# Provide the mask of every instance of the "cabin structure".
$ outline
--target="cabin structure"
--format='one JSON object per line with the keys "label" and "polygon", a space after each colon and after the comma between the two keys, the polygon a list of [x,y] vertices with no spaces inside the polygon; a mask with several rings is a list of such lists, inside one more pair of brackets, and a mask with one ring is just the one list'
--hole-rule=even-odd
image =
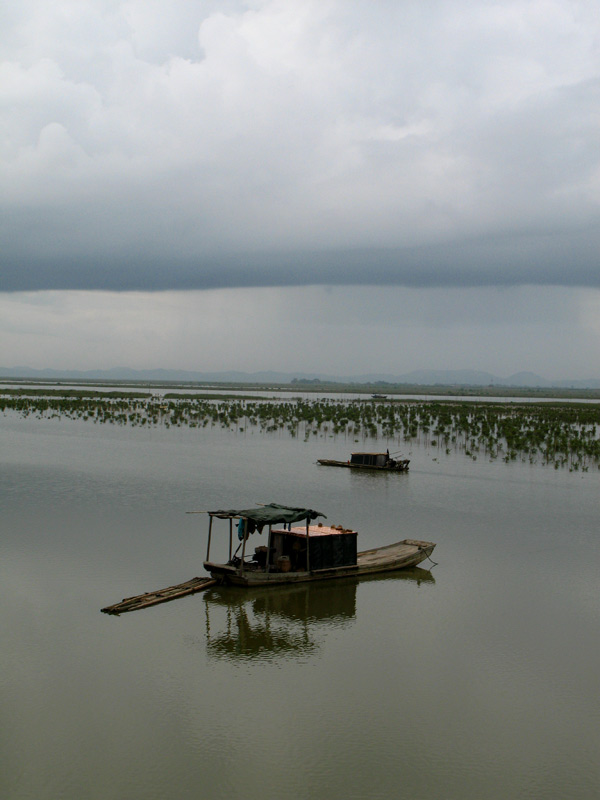
{"label": "cabin structure", "polygon": [[388,454],[384,453],[375,453],[357,452],[351,454],[350,464],[356,465],[374,467],[386,467],[390,459]]}
{"label": "cabin structure", "polygon": [[[340,526],[328,526],[313,521],[326,515],[312,509],[289,507],[272,503],[256,508],[209,511],[209,532],[205,568],[212,574],[235,571],[252,573],[257,571],[265,575],[281,573],[310,573],[356,567],[357,561],[357,532]],[[229,520],[229,561],[225,564],[216,564],[210,558],[213,519]],[[264,528],[268,529],[266,545],[256,546],[251,554],[247,554],[247,539],[255,531],[262,533]],[[239,541],[237,549],[233,553],[234,527]],[[301,521],[305,524],[300,526],[293,524]]]}
{"label": "cabin structure", "polygon": [[309,563],[311,571],[357,565],[357,531],[327,526],[319,524],[309,527],[308,536],[303,528],[297,527],[289,529],[272,530],[270,550],[271,554],[269,567],[277,569],[289,559],[291,572],[307,571]]}

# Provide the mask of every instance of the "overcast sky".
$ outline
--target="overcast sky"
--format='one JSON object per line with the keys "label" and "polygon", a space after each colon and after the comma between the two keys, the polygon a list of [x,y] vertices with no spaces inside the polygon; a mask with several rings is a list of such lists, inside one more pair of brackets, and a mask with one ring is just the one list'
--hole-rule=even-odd
{"label": "overcast sky", "polygon": [[120,366],[204,369],[283,369],[340,373],[403,372],[419,368],[478,368],[504,375],[526,369],[551,377],[600,377],[600,17],[596,3],[561,0],[342,0],[338,1],[140,0],[0,0],[0,259],[0,364],[81,368]]}

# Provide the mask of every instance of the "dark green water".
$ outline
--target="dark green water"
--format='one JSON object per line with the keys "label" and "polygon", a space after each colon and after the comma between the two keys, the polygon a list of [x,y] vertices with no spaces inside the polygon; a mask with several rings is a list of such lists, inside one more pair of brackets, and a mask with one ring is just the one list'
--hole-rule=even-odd
{"label": "dark green water", "polygon": [[[600,795],[600,645],[599,548],[600,472],[572,473],[527,464],[478,461],[414,447],[407,475],[370,475],[316,466],[316,458],[343,458],[360,443],[319,437],[306,442],[286,436],[206,430],[120,428],[73,421],[22,419],[9,415],[0,419],[1,586],[1,743],[0,796],[11,800],[201,798],[457,798],[531,798],[585,800]],[[435,568],[381,579],[316,584],[277,591],[215,590],[117,618],[100,614],[100,608],[124,597],[201,575],[206,545],[206,518],[185,511],[272,501],[318,508],[333,522],[358,529],[360,550],[408,537],[437,541]]]}

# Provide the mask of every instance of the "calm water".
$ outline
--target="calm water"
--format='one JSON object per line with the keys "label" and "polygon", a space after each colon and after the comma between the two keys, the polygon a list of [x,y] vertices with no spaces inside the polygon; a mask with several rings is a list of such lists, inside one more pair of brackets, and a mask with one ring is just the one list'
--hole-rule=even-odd
{"label": "calm water", "polygon": [[[260,389],[231,389],[220,386],[201,385],[191,388],[173,386],[129,385],[108,386],[104,384],[68,384],[52,382],[43,383],[35,382],[16,382],[0,379],[0,395],[4,394],[6,389],[37,389],[48,388],[49,392],[54,392],[59,388],[66,390],[91,390],[109,393],[114,391],[150,393],[161,397],[167,394],[188,395],[192,396],[206,394],[227,397],[239,396],[260,399],[264,398],[285,401],[300,399],[307,401],[330,400],[352,401],[357,400],[368,401],[372,399],[371,392],[332,392],[304,391],[300,388],[291,390],[285,390],[268,388]],[[385,395],[389,401],[436,401],[494,403],[598,403],[598,398],[572,397],[537,397],[470,395],[394,394]]]}
{"label": "calm water", "polygon": [[[284,434],[234,433],[218,430],[122,428],[75,421],[22,419],[10,414],[0,418],[1,582],[1,729],[0,796],[11,800],[199,798],[447,798],[549,798],[577,800],[600,796],[600,655],[599,548],[600,472],[573,473],[520,463],[489,462],[412,446],[410,472],[405,475],[370,475],[316,466],[318,457],[344,458],[359,446],[341,437],[298,440]],[[406,537],[436,540],[435,567],[382,579],[326,583],[276,591],[215,590],[117,618],[100,614],[100,608],[124,597],[201,575],[207,532],[205,515],[185,515],[186,511],[272,501],[318,508],[335,524],[357,527],[361,550]]]}

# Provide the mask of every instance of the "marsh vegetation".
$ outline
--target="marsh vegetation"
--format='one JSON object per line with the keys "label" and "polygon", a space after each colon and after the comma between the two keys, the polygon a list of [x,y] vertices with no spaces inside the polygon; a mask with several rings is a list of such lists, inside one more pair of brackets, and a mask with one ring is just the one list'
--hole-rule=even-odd
{"label": "marsh vegetation", "polygon": [[343,437],[351,448],[368,440],[381,440],[387,445],[409,446],[413,442],[435,451],[438,458],[458,451],[472,459],[483,458],[508,462],[518,460],[572,470],[587,470],[592,466],[600,468],[600,404],[556,402],[507,402],[387,400],[307,399],[290,397],[286,400],[203,394],[194,395],[168,394],[160,397],[140,392],[98,392],[68,390],[48,392],[12,390],[0,397],[1,413],[15,412],[23,417],[80,419],[96,424],[201,428],[217,427],[243,433],[283,434],[304,439],[317,436],[325,438]]}

